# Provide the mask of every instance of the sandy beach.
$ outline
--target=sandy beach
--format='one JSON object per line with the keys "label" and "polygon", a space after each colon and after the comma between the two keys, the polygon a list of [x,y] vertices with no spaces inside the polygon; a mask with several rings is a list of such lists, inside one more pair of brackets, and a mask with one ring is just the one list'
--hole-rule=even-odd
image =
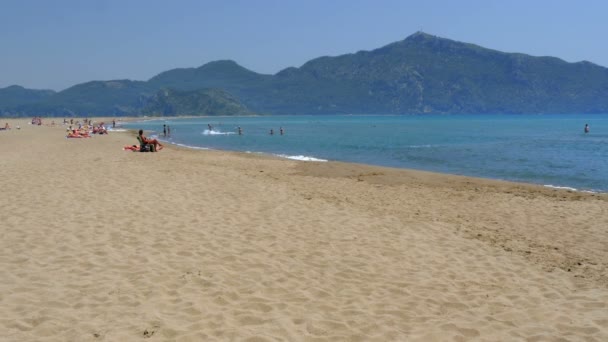
{"label": "sandy beach", "polygon": [[0,341],[280,341],[608,341],[608,196],[522,184],[334,162],[303,162],[239,153],[193,150],[167,146],[157,154],[122,151],[123,146],[137,143],[133,132],[116,132],[87,139],[65,139],[65,126],[32,126],[24,119],[5,120],[18,129],[0,132]]}

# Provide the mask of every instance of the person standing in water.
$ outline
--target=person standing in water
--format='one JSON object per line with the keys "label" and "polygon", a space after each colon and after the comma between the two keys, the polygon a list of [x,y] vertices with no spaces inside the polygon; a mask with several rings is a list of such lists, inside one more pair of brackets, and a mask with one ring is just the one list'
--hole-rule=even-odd
{"label": "person standing in water", "polygon": [[584,133],[589,133],[590,129],[588,124],[585,124],[584,131]]}
{"label": "person standing in water", "polygon": [[238,135],[242,135],[242,130],[240,126],[238,128]]}

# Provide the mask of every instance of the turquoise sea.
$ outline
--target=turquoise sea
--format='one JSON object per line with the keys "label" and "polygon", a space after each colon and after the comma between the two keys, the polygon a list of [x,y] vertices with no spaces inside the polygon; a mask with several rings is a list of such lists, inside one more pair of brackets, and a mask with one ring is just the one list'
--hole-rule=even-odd
{"label": "turquoise sea", "polygon": [[[608,114],[579,115],[425,115],[391,116],[370,115],[358,116],[285,116],[259,117],[208,117],[192,119],[173,119],[149,120],[125,124],[126,128],[150,130],[162,140],[188,147],[273,154],[287,158],[303,160],[340,161],[433,171],[445,173],[532,183],[555,187],[562,187],[585,191],[608,192]],[[171,136],[163,137],[163,123],[170,126]],[[590,132],[586,135],[583,130],[585,124],[589,124]],[[239,126],[243,135],[236,134]],[[274,135],[269,135],[270,129],[274,129]],[[279,134],[282,126],[285,135]]]}

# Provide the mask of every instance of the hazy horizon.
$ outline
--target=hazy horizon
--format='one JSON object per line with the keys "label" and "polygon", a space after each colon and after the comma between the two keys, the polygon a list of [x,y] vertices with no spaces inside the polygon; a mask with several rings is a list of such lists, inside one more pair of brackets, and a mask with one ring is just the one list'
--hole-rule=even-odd
{"label": "hazy horizon", "polygon": [[410,1],[281,1],[205,1],[181,0],[170,2],[133,0],[124,3],[118,0],[98,1],[61,0],[50,2],[38,0],[5,0],[0,3],[0,38],[3,43],[0,88],[15,85],[36,89],[62,90],[80,83],[96,80],[127,79],[145,81],[161,72],[176,68],[195,68],[215,60],[231,60],[248,69],[261,74],[274,74],[287,67],[299,67],[309,60],[323,56],[335,56],[365,50],[372,50],[403,39],[418,31],[499,51],[523,53],[534,56],[552,56],[571,62],[588,61],[604,67],[608,66],[608,47],[601,43],[608,28],[603,16],[608,12],[608,4],[600,1],[583,1],[578,3],[541,1],[529,2],[519,0],[510,2],[465,0],[459,2],[437,1],[420,2]]}

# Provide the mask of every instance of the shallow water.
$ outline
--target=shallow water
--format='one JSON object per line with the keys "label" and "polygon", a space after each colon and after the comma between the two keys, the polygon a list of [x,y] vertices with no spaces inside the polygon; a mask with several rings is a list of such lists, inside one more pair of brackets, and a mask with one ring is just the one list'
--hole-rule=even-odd
{"label": "shallow water", "polygon": [[[331,160],[434,171],[446,173],[532,183],[591,191],[608,192],[608,114],[595,115],[426,115],[404,116],[283,116],[261,117],[210,117],[191,119],[154,120],[125,124],[127,128],[151,130],[163,140],[190,147],[268,153],[295,159],[310,160]],[[163,137],[163,123],[171,127],[171,137]],[[583,129],[586,122],[591,127],[590,133],[584,134]],[[286,134],[279,135],[281,126]],[[243,135],[236,134],[239,126]],[[274,129],[274,135],[269,134],[270,129]]]}

